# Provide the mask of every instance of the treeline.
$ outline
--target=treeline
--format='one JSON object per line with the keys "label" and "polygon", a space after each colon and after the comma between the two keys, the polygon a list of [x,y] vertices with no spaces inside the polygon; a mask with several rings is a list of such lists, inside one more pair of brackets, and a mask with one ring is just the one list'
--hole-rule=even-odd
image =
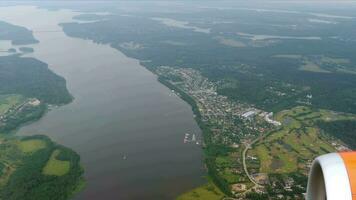
{"label": "treeline", "polygon": [[[25,139],[40,139],[46,141],[47,147],[25,156],[22,160],[22,164],[18,165],[5,186],[0,189],[0,199],[13,200],[65,200],[70,198],[73,194],[81,180],[83,170],[79,163],[80,159],[78,154],[71,150],[62,146],[54,144],[46,136],[32,136]],[[42,173],[43,168],[49,159],[52,153],[52,152],[57,149],[61,150],[60,159],[65,160],[70,162],[70,169],[68,173],[62,176],[49,176]]]}
{"label": "treeline", "polygon": [[339,139],[348,145],[353,148],[356,148],[356,121],[354,120],[340,120],[336,121],[332,121],[328,122],[324,121],[319,121],[317,124],[325,133],[333,136]]}
{"label": "treeline", "polygon": [[15,55],[13,56],[6,56],[0,57],[0,94],[20,94],[27,97],[33,97],[39,99],[42,103],[55,104],[65,104],[71,102],[72,98],[67,89],[65,79],[57,75],[50,70],[46,64],[40,61],[33,58],[28,58],[20,57]]}

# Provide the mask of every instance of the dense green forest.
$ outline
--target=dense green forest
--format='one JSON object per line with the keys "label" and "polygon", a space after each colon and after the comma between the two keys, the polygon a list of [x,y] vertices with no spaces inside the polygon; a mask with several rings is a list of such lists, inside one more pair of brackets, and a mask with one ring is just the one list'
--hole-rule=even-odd
{"label": "dense green forest", "polygon": [[11,56],[6,56],[0,57],[0,94],[20,94],[26,97],[36,98],[45,103],[52,104],[65,104],[71,102],[72,98],[68,91],[66,87],[66,83],[65,79],[57,75],[50,70],[46,64],[36,59],[32,58],[25,58],[15,55]]}
{"label": "dense green forest", "polygon": [[339,120],[337,121],[328,122],[322,121],[318,122],[318,126],[326,133],[338,138],[342,141],[348,145],[353,148],[356,148],[356,121],[354,120]]}
{"label": "dense green forest", "polygon": [[[8,138],[1,138],[0,149],[2,153],[0,157],[0,163],[6,163],[7,167],[4,173],[7,173],[13,169],[15,170],[8,179],[6,184],[2,187],[0,187],[0,199],[13,200],[62,200],[69,199],[73,194],[82,179],[83,170],[79,163],[79,155],[69,149],[54,143],[48,138],[44,136],[31,136],[19,140],[16,138],[6,137]],[[49,161],[52,153],[56,150],[61,152],[56,158],[62,161],[68,161],[70,166],[69,170],[63,176],[51,175],[47,175],[43,173],[43,169]],[[5,181],[1,179],[1,184]],[[20,144],[24,142],[24,146]]]}
{"label": "dense green forest", "polygon": [[31,31],[23,27],[17,26],[1,21],[0,22],[0,40],[11,40],[13,45],[23,45],[36,43],[38,42],[33,36]]}

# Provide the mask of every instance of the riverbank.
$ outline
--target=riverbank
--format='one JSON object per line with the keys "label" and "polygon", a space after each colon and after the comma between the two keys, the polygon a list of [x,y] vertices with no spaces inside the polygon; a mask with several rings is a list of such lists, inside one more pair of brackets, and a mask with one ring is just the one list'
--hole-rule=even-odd
{"label": "riverbank", "polygon": [[[48,105],[52,105],[59,106],[69,104],[73,99],[67,88],[65,79],[48,69],[48,65],[39,59],[27,57],[23,54],[16,53],[16,47],[27,55],[35,52],[33,48],[21,46],[24,45],[36,45],[40,42],[33,36],[32,31],[23,27],[0,21],[0,32],[6,32],[0,35],[0,41],[3,40],[9,41],[9,55],[0,55],[0,153],[0,199],[52,199],[65,200],[74,197],[84,186],[83,169],[80,163],[80,157],[77,153],[70,149],[54,142],[48,137],[40,134],[36,131],[33,136],[20,136],[17,134],[18,130],[37,122],[48,112]],[[8,8],[0,7],[1,13]]]}
{"label": "riverbank", "polygon": [[[0,15],[9,21],[14,20],[21,25],[28,27],[41,42],[33,47],[35,51],[31,56],[35,57],[49,64],[49,68],[66,79],[68,87],[75,99],[71,104],[54,109],[38,121],[20,129],[18,134],[26,136],[36,133],[45,134],[55,141],[73,149],[80,155],[85,171],[84,175],[87,182],[86,188],[75,199],[173,199],[183,192],[196,187],[204,183],[203,174],[202,151],[199,145],[186,144],[182,141],[185,133],[195,134],[199,140],[201,132],[193,118],[193,113],[188,105],[156,80],[156,76],[141,66],[138,60],[130,58],[110,46],[93,42],[85,38],[70,37],[64,33],[58,24],[69,22],[78,13],[67,10],[48,10],[31,7],[24,7],[20,8],[8,7],[7,12],[2,10]],[[142,189],[137,193],[137,187]]]}
{"label": "riverbank", "polygon": [[[5,78],[0,81],[0,152],[0,199],[60,199],[66,200],[76,195],[83,188],[85,180],[82,177],[83,173],[83,169],[80,163],[80,156],[72,150],[56,143],[46,136],[40,135],[36,131],[34,136],[19,136],[16,134],[19,129],[32,124],[41,119],[48,110],[48,104],[52,103],[57,106],[63,105],[72,101],[66,86],[60,83],[66,82],[61,77],[49,70],[46,64],[36,59],[10,55],[0,57],[0,76]],[[36,72],[41,75],[33,76]],[[53,90],[59,93],[52,93]],[[37,87],[36,91],[32,90]],[[60,94],[65,96],[58,96]]]}
{"label": "riverbank", "polygon": [[[205,164],[207,168],[209,179],[213,183],[208,183],[209,186],[209,184],[213,184],[217,186],[218,190],[222,191],[225,195],[231,195],[231,191],[228,185],[224,180],[220,178],[216,170],[216,166],[214,164],[214,151],[211,147],[211,133],[210,129],[206,126],[202,120],[201,115],[200,111],[199,113],[199,108],[194,99],[187,94],[182,90],[169,82],[162,77],[158,77],[158,81],[170,89],[178,93],[180,98],[186,102],[190,105],[195,116],[194,116],[197,123],[202,131],[203,135],[203,142],[204,140],[203,147],[205,156],[204,161],[205,159]],[[202,187],[204,191],[205,186],[202,186]]]}

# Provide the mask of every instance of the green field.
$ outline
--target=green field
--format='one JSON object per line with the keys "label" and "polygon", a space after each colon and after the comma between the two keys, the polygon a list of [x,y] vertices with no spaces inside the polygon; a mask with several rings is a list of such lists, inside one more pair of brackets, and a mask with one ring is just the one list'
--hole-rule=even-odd
{"label": "green field", "polygon": [[71,162],[67,161],[58,160],[57,157],[60,153],[60,150],[56,149],[52,154],[49,160],[43,169],[43,174],[48,175],[63,176],[61,175],[67,174],[70,168],[70,163]]}
{"label": "green field", "polygon": [[280,174],[297,172],[306,173],[308,169],[307,166],[316,156],[335,151],[335,148],[330,143],[329,139],[320,134],[320,131],[316,124],[319,121],[328,121],[348,119],[356,119],[354,115],[340,113],[324,110],[313,110],[308,107],[299,106],[292,109],[279,112],[275,117],[275,119],[282,122],[282,129],[273,133],[267,137],[263,141],[256,144],[248,153],[249,155],[257,157],[260,162],[259,172],[264,173],[282,173]]}
{"label": "green field", "polygon": [[46,147],[46,143],[42,140],[38,139],[33,139],[29,140],[23,140],[19,141],[19,147],[22,151],[22,152],[26,153],[30,153],[34,152],[38,150]]}
{"label": "green field", "polygon": [[313,62],[306,60],[308,61],[305,61],[303,65],[300,68],[300,70],[308,71],[313,72],[326,73],[330,73],[330,71],[328,71],[322,68],[318,65]]}
{"label": "green field", "polygon": [[6,112],[11,108],[17,106],[15,105],[19,105],[24,102],[25,98],[23,96],[19,95],[0,95],[0,115],[4,114]]}
{"label": "green field", "polygon": [[224,195],[213,183],[209,181],[209,183],[194,189],[181,195],[182,196],[177,197],[177,200],[218,200],[223,199]]}

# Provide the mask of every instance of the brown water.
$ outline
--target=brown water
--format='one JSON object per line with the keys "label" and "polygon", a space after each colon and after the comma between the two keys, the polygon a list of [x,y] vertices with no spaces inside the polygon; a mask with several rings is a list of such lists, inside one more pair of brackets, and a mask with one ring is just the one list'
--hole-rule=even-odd
{"label": "brown water", "polygon": [[68,10],[50,11],[29,6],[17,7],[0,7],[0,20],[26,27],[34,31],[34,35],[41,43],[32,46],[35,51],[32,55],[40,60],[49,64],[49,68],[66,79],[68,88],[75,99],[71,104],[53,109],[39,121],[31,124],[20,129],[18,133],[22,135],[41,134],[47,135],[57,142],[73,149],[80,154],[85,170],[85,177],[87,181],[87,186],[77,199],[171,199],[183,192],[199,185],[204,182],[200,176],[204,175],[201,146],[182,143],[185,132],[196,133],[200,139],[200,131],[194,120],[192,111],[188,104],[181,100],[156,80],[156,76],[141,66],[137,60],[129,58],[120,52],[106,45],[96,44],[90,41],[66,36],[58,24],[64,22],[69,22],[76,13]]}

